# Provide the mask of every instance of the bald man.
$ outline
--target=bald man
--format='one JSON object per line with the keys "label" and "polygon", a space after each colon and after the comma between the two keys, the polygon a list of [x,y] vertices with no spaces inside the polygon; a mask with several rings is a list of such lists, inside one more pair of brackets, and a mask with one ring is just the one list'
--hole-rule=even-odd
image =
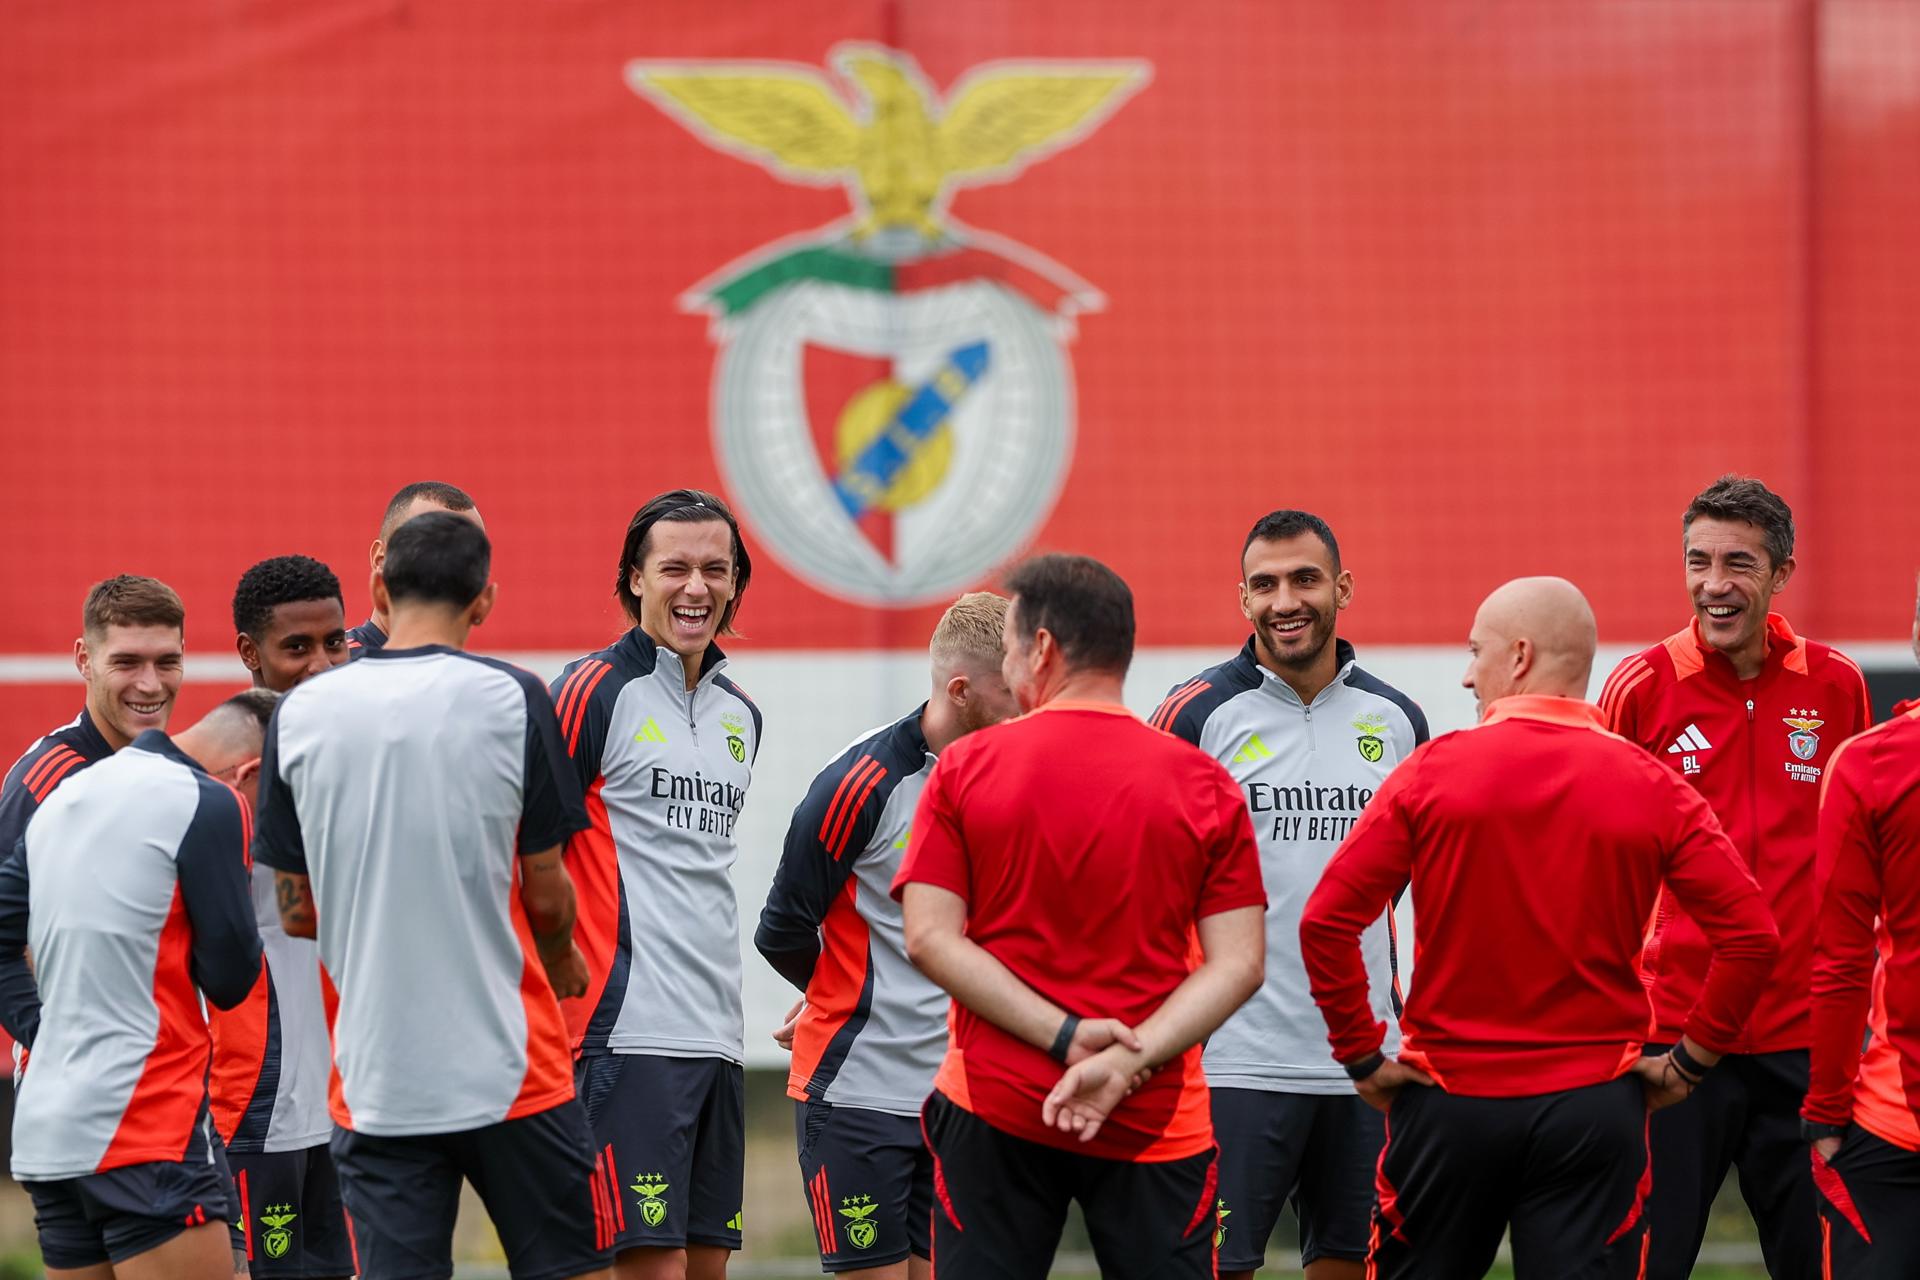
{"label": "bald man", "polygon": [[[1764,986],[1778,952],[1778,935],[1758,888],[1700,795],[1636,747],[1603,730],[1598,709],[1583,700],[1596,647],[1593,615],[1580,591],[1560,578],[1508,582],[1485,601],[1472,623],[1465,685],[1476,693],[1482,723],[1421,746],[1387,779],[1309,897],[1301,923],[1302,956],[1335,1053],[1365,1101],[1387,1113],[1389,1138],[1380,1163],[1368,1274],[1396,1278],[1483,1275],[1510,1228],[1515,1276],[1572,1280],[1635,1275],[1642,1259],[1646,1111],[1683,1101],[1738,1033]],[[1715,950],[1704,991],[1670,1054],[1641,1056],[1652,1008],[1636,967],[1645,925],[1663,881],[1704,927]],[[1386,1027],[1373,1016],[1360,936],[1410,880],[1419,971],[1403,1010],[1398,1061],[1381,1054]]]}

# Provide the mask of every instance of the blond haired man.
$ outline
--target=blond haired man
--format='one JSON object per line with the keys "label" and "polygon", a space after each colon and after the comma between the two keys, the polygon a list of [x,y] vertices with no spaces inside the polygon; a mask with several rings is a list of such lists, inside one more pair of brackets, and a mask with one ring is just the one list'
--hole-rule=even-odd
{"label": "blond haired man", "polygon": [[923,1280],[929,1273],[933,1170],[917,1119],[945,1049],[948,996],[908,962],[900,908],[889,895],[920,793],[938,755],[959,738],[1018,713],[1001,671],[1007,600],[990,592],[964,594],[943,616],[931,640],[932,691],[929,700],[905,718],[861,737],[820,772],[793,816],[779,867],[754,940],[771,965],[806,994],[776,1038],[794,1051],[787,1092],[795,1101],[799,1158],[823,1267],[830,1273],[881,1280]]}

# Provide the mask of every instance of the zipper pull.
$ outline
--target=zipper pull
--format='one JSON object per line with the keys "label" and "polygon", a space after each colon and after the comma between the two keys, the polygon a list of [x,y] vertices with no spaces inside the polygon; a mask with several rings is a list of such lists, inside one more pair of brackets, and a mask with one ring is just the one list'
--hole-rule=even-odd
{"label": "zipper pull", "polygon": [[1746,701],[1747,718],[1751,724],[1753,722],[1755,713],[1755,703],[1751,698]]}

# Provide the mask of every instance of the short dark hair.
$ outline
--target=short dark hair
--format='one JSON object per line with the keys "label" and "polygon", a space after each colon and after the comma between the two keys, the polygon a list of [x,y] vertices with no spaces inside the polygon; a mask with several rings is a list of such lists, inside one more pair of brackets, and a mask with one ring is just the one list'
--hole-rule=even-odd
{"label": "short dark hair", "polygon": [[1791,510],[1787,503],[1758,479],[1730,473],[1719,478],[1694,498],[1683,515],[1683,538],[1696,519],[1705,518],[1750,523],[1762,533],[1765,546],[1772,564],[1778,566],[1794,554],[1795,529]]}
{"label": "short dark hair", "polygon": [[731,536],[733,571],[733,594],[720,615],[718,634],[733,635],[732,623],[751,578],[752,564],[743,541],[738,520],[724,501],[708,491],[686,488],[669,491],[652,498],[634,514],[627,529],[616,574],[615,595],[629,619],[637,625],[640,620],[641,601],[631,588],[631,571],[643,564],[652,528],[659,523],[697,523],[719,520],[728,526]]}
{"label": "short dark hair", "polygon": [[1341,570],[1341,557],[1337,541],[1331,529],[1325,521],[1313,513],[1292,509],[1281,509],[1270,512],[1256,521],[1243,542],[1242,565],[1247,551],[1256,540],[1282,541],[1304,534],[1312,534],[1322,541],[1330,556],[1333,570],[1337,575]]}
{"label": "short dark hair", "polygon": [[319,600],[335,600],[345,604],[338,578],[325,563],[304,555],[285,555],[262,560],[246,570],[236,586],[232,604],[235,630],[259,640],[270,622],[274,608],[282,604]]}
{"label": "short dark hair", "polygon": [[95,583],[89,590],[83,606],[83,631],[89,635],[99,636],[111,625],[184,627],[184,607],[178,594],[163,582],[150,577],[121,574]]}
{"label": "short dark hair", "polygon": [[389,541],[405,513],[415,500],[424,498],[452,512],[467,512],[475,509],[476,503],[466,492],[449,483],[437,481],[420,481],[406,485],[394,494],[387,506],[381,522],[379,535],[381,542]]}
{"label": "short dark hair", "polygon": [[403,601],[442,604],[463,608],[479,597],[489,582],[491,551],[489,538],[475,523],[449,512],[426,512],[398,527],[390,540],[382,572],[390,598],[396,603]]}
{"label": "short dark hair", "polygon": [[215,707],[215,713],[230,713],[251,718],[264,736],[274,711],[282,696],[279,692],[259,687],[253,687],[234,694]]}
{"label": "short dark hair", "polygon": [[1088,556],[1049,553],[1025,561],[1009,574],[1004,585],[1012,600],[1016,631],[1029,643],[1042,627],[1052,635],[1069,667],[1124,673],[1130,665],[1134,647],[1135,625],[1132,593],[1123,579],[1109,567]]}

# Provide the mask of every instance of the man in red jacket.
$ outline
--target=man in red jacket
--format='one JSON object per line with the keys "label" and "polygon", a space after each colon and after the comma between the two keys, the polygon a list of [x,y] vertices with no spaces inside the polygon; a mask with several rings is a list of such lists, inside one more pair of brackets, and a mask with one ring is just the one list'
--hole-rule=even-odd
{"label": "man in red jacket", "polygon": [[[1577,1280],[1634,1275],[1643,1263],[1647,1109],[1683,1100],[1738,1038],[1777,958],[1778,938],[1759,889],[1701,797],[1639,750],[1603,729],[1598,710],[1583,700],[1596,645],[1593,613],[1572,583],[1546,578],[1513,581],[1489,596],[1474,620],[1466,681],[1481,705],[1481,725],[1423,745],[1386,780],[1310,896],[1301,923],[1303,958],[1334,1049],[1363,1098],[1388,1113],[1388,1139],[1379,1166],[1369,1276],[1436,1278],[1484,1274],[1509,1226],[1516,1276]],[[1713,951],[1704,988],[1669,1054],[1641,1056],[1651,1009],[1636,966],[1646,924],[1663,881],[1707,931]],[[1400,1060],[1382,1058],[1385,1025],[1373,1017],[1359,936],[1410,879],[1418,963],[1401,1020]]]}
{"label": "man in red jacket", "polygon": [[[1820,811],[1816,888],[1820,895],[1813,966],[1811,1084],[1802,1112],[1805,1135],[1813,1141],[1812,1167],[1819,1207],[1824,1276],[1853,1280],[1920,1275],[1920,1136],[1920,973],[1920,702],[1913,702],[1894,719],[1842,744],[1832,756]],[[1860,1051],[1863,1030],[1871,1033],[1864,1056]]]}
{"label": "man in red jacket", "polygon": [[[1727,475],[1698,495],[1683,514],[1685,577],[1695,616],[1684,630],[1619,664],[1599,699],[1609,726],[1692,784],[1707,800],[1765,893],[1782,935],[1781,961],[1727,1063],[1689,1107],[1655,1117],[1651,1129],[1655,1189],[1649,1205],[1649,1280],[1683,1280],[1692,1270],[1714,1198],[1733,1164],[1757,1226],[1770,1275],[1812,1278],[1818,1271],[1813,1185],[1797,1119],[1807,1073],[1809,975],[1815,906],[1812,883],[1819,786],[1834,747],[1871,723],[1865,680],[1856,664],[1830,647],[1803,639],[1769,605],[1794,574],[1794,525],[1787,504],[1755,479]],[[1663,894],[1648,937],[1642,970],[1655,998],[1655,1043],[1672,1043],[1701,990],[1707,950],[1701,930],[1670,894]]]}

